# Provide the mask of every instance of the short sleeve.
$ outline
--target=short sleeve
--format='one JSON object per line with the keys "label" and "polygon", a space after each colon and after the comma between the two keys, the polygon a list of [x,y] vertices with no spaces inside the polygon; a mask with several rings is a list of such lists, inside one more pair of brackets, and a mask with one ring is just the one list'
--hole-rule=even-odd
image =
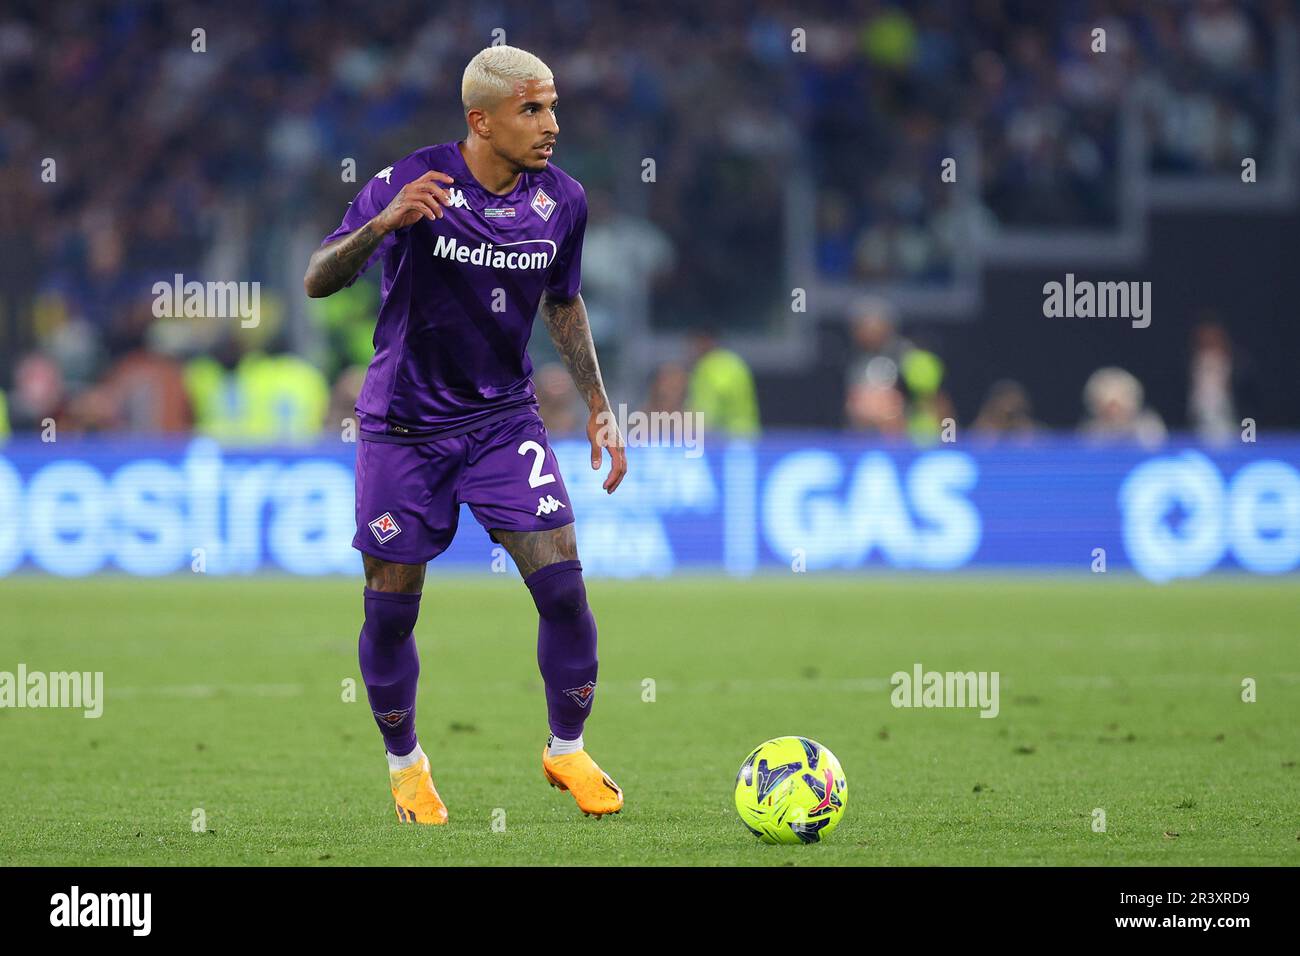
{"label": "short sleeve", "polygon": [[547,277],[546,291],[548,295],[561,300],[571,300],[579,295],[581,288],[581,262],[587,217],[587,203],[585,193],[580,187],[574,199],[575,206],[572,224],[554,264]]}
{"label": "short sleeve", "polygon": [[[394,167],[388,167],[367,182],[350,204],[339,226],[323,240],[322,246],[354,232],[372,219],[390,203],[404,183],[390,181],[397,178],[394,174]],[[396,233],[389,233],[353,277],[346,282],[344,286],[350,286],[376,262],[382,259],[396,242]]]}

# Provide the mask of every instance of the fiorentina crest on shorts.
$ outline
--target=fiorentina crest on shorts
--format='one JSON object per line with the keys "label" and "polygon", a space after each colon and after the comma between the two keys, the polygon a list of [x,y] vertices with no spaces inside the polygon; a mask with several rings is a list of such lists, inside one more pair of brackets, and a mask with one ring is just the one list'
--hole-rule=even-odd
{"label": "fiorentina crest on shorts", "polygon": [[538,188],[531,202],[531,208],[547,222],[556,205],[555,201],[540,188]]}
{"label": "fiorentina crest on shorts", "polygon": [[385,513],[369,522],[369,527],[380,544],[385,543],[397,535],[401,530],[389,513]]}
{"label": "fiorentina crest on shorts", "polygon": [[563,692],[581,707],[585,708],[589,706],[596,686],[595,681],[589,681],[580,687],[568,689]]}

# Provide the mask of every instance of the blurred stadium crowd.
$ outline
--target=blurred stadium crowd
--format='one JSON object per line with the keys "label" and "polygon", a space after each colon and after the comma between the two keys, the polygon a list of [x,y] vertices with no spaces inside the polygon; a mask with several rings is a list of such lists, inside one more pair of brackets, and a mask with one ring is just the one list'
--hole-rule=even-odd
{"label": "blurred stadium crowd", "polygon": [[[983,217],[995,225],[1097,227],[1115,223],[1120,196],[1119,128],[1128,91],[1138,88],[1152,172],[1236,172],[1240,156],[1265,150],[1277,132],[1273,35],[1295,15],[1284,2],[1253,4],[1219,0],[1188,2],[924,3],[875,8],[856,31],[841,31],[830,54],[815,58],[799,78],[818,181],[845,185],[820,191],[817,265],[832,276],[940,281],[950,276],[956,232],[951,209],[955,194],[932,174],[943,157],[960,155],[957,137],[965,133],[975,142],[981,169],[979,196]],[[1106,56],[1094,54],[1092,29],[1105,29]]]}
{"label": "blurred stadium crowd", "polygon": [[[1271,36],[1295,14],[1289,0],[1179,2],[954,0],[801,4],[722,0],[703,13],[686,1],[432,7],[417,0],[285,2],[220,6],[164,2],[44,3],[19,0],[0,16],[0,434],[38,430],[49,419],[68,431],[199,432],[241,440],[308,439],[348,418],[368,358],[378,291],[369,279],[325,301],[305,302],[298,282],[310,247],[333,228],[366,176],[416,147],[460,136],[459,80],[465,61],[500,28],[553,66],[561,93],[559,165],[585,183],[591,209],[583,286],[602,356],[618,356],[622,304],[646,289],[651,324],[690,333],[691,351],[661,365],[648,382],[611,382],[611,391],[648,410],[706,409],[711,428],[753,434],[762,422],[745,360],[717,344],[731,330],[762,327],[788,304],[782,197],[791,167],[805,168],[815,184],[814,265],[829,280],[942,284],[953,275],[952,195],[932,172],[969,137],[979,155],[979,214],[993,226],[1098,227],[1117,217],[1123,93],[1138,87],[1153,172],[1233,173],[1244,150],[1264,150],[1278,133]],[[821,423],[932,441],[946,417],[990,433],[1028,435],[1039,429],[1026,389],[991,372],[983,407],[956,408],[943,388],[945,357],[911,343],[888,301],[866,297],[838,317],[852,329],[853,354],[845,355],[843,417]],[[1250,375],[1221,322],[1203,321],[1193,334],[1186,419],[1205,438],[1231,434]],[[175,276],[260,282],[260,324],[155,317],[153,284]],[[1082,431],[1159,442],[1165,429],[1136,378],[1119,368],[1101,368],[1082,390]],[[583,419],[561,368],[540,363],[537,386],[552,432],[579,430]],[[1088,50],[1090,24],[1102,24],[1121,69],[1100,69]],[[806,54],[791,55],[791,24],[806,27]],[[655,189],[642,188],[646,156],[656,159]],[[195,28],[204,29],[205,53],[191,50]],[[54,181],[41,177],[45,158],[56,160]],[[354,160],[355,182],[340,174]]]}

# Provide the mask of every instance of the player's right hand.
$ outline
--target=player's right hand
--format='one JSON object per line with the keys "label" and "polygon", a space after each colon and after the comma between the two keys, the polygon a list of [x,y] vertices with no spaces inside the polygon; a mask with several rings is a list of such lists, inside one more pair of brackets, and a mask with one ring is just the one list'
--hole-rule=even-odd
{"label": "player's right hand", "polygon": [[392,201],[374,220],[375,225],[383,234],[410,226],[422,218],[433,220],[442,218],[444,214],[443,206],[451,206],[452,199],[439,183],[450,184],[454,182],[453,178],[442,172],[431,170],[402,187]]}

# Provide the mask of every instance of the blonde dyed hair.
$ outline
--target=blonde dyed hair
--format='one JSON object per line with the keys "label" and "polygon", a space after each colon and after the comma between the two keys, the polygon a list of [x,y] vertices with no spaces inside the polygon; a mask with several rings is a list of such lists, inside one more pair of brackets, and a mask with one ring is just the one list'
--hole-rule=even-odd
{"label": "blonde dyed hair", "polygon": [[504,98],[514,95],[516,84],[532,80],[543,81],[554,79],[551,70],[542,60],[530,52],[512,46],[501,45],[487,47],[474,56],[465,69],[462,80],[462,103],[466,112],[473,108],[488,109]]}

